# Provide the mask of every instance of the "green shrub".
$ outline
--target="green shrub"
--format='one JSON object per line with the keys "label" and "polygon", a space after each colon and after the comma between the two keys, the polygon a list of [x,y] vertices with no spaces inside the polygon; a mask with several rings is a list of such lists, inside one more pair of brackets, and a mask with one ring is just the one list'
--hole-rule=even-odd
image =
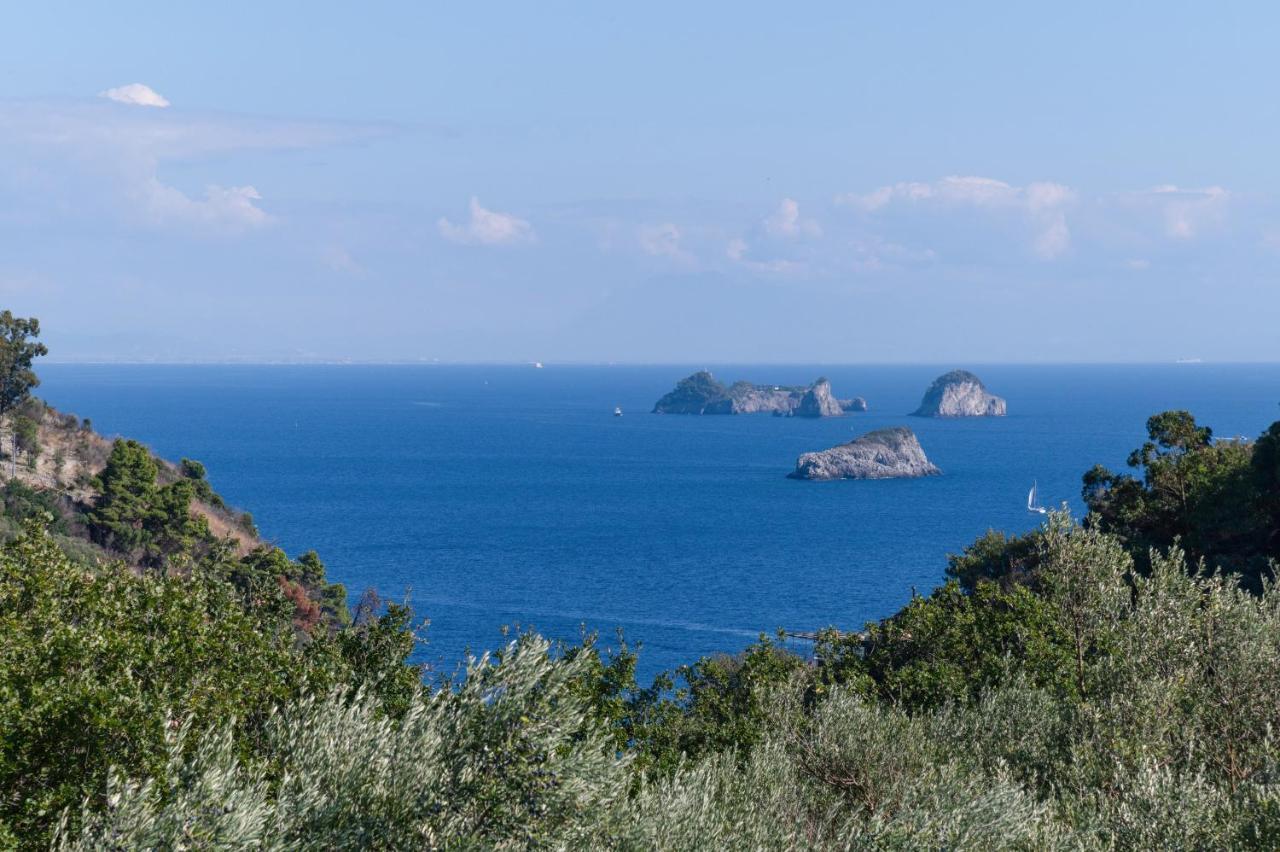
{"label": "green shrub", "polygon": [[235,747],[246,755],[259,746],[264,724],[278,708],[307,694],[322,694],[342,683],[404,704],[405,683],[417,684],[417,678],[403,662],[413,644],[386,638],[401,622],[374,617],[372,629],[299,643],[291,622],[292,611],[279,597],[248,609],[226,582],[198,571],[187,576],[140,575],[119,563],[88,569],[68,558],[47,533],[31,523],[23,536],[0,548],[0,732],[0,819],[34,849],[51,828],[53,816],[71,804],[102,807],[108,768],[141,779],[162,777],[171,758],[168,737],[183,718],[200,730],[234,719]]}
{"label": "green shrub", "polygon": [[168,759],[153,780],[128,781],[116,774],[104,811],[87,802],[79,832],[69,825],[59,832],[59,846],[65,849],[219,847],[281,850],[382,849],[529,847],[580,845],[627,795],[628,759],[617,755],[609,731],[591,715],[572,687],[584,670],[586,658],[554,659],[545,640],[524,636],[497,655],[472,661],[457,688],[416,695],[403,715],[389,718],[367,697],[340,694],[297,702],[268,721],[264,735],[265,762],[242,761],[232,735],[224,728],[202,737],[199,748],[187,748],[188,724],[169,740]]}

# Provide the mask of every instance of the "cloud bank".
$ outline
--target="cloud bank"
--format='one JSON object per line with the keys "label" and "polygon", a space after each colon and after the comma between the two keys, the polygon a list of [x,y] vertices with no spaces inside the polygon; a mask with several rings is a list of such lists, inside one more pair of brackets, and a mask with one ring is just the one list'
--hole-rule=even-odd
{"label": "cloud bank", "polygon": [[848,193],[837,196],[836,202],[870,214],[901,206],[945,210],[966,209],[1023,217],[1035,231],[1030,246],[1035,255],[1048,261],[1065,253],[1071,247],[1071,234],[1065,211],[1076,199],[1076,193],[1069,187],[1055,182],[1038,182],[1019,187],[993,178],[977,176],[948,176],[934,182],[904,182],[880,187],[864,194]]}
{"label": "cloud bank", "polygon": [[143,200],[152,219],[159,224],[177,222],[232,231],[263,226],[272,222],[272,217],[256,205],[263,198],[253,186],[223,187],[216,185],[206,186],[204,199],[193,199],[173,187],[168,186],[153,178],[145,186]]}
{"label": "cloud bank", "polygon": [[202,194],[185,191],[160,175],[170,166],[257,151],[299,151],[372,139],[389,131],[383,126],[336,122],[285,120],[224,114],[190,113],[171,108],[168,100],[141,83],[104,90],[98,100],[43,101],[0,100],[0,188],[26,217],[79,215],[130,227],[160,228],[171,227],[222,234],[257,228],[275,220],[262,207],[261,177],[235,175],[230,181],[206,184]]}
{"label": "cloud bank", "polygon": [[537,240],[532,226],[529,222],[516,216],[487,209],[473,195],[469,205],[469,221],[457,225],[443,216],[437,222],[439,233],[449,241],[465,245],[498,246],[529,244]]}
{"label": "cloud bank", "polygon": [[791,239],[802,237],[816,237],[821,235],[822,230],[816,220],[801,218],[798,202],[790,198],[784,198],[780,204],[777,210],[763,221],[765,232],[773,236]]}

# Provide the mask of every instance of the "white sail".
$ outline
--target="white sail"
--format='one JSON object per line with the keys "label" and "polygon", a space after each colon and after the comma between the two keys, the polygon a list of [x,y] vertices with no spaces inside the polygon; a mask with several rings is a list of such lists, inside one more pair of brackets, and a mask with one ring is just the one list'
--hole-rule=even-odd
{"label": "white sail", "polygon": [[1047,509],[1038,504],[1038,484],[1033,480],[1033,485],[1028,495],[1027,508],[1029,511],[1041,514],[1047,514]]}

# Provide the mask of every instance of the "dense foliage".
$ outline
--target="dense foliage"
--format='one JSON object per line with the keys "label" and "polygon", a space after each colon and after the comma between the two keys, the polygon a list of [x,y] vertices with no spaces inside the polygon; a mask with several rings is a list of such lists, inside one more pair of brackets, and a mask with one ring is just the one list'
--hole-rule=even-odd
{"label": "dense foliage", "polygon": [[695,373],[678,381],[674,389],[662,397],[655,405],[654,412],[700,412],[708,407],[723,403],[728,400],[728,389],[708,371],[703,370]]}
{"label": "dense foliage", "polygon": [[29,398],[31,390],[39,385],[39,380],[33,369],[33,359],[46,355],[48,351],[45,345],[35,340],[40,334],[39,319],[15,317],[11,311],[5,310],[0,313],[0,418],[4,416]]}
{"label": "dense foliage", "polygon": [[235,719],[228,734],[239,755],[252,755],[274,710],[305,695],[324,694],[339,685],[368,688],[371,695],[401,706],[418,687],[418,674],[404,663],[414,644],[402,614],[393,610],[338,635],[319,633],[300,643],[293,622],[293,604],[279,593],[246,608],[232,585],[199,572],[184,576],[134,572],[120,562],[91,571],[71,560],[34,524],[25,535],[0,549],[0,786],[0,819],[20,838],[38,838],[48,831],[57,813],[70,806],[101,806],[107,769],[144,777],[163,772],[170,759],[167,741],[182,724],[201,728]]}
{"label": "dense foliage", "polygon": [[535,636],[522,636],[496,656],[473,661],[451,688],[414,691],[400,712],[389,713],[375,695],[342,689],[284,700],[244,737],[244,726],[190,713],[176,716],[149,738],[151,758],[100,776],[58,831],[59,848],[417,848],[437,846],[620,848],[957,848],[1060,849],[1273,848],[1280,840],[1280,790],[1272,731],[1280,722],[1280,600],[1269,586],[1255,596],[1228,579],[1191,571],[1181,550],[1155,555],[1140,573],[1118,539],[1055,515],[1040,534],[1036,587],[982,580],[969,595],[952,583],[863,635],[825,637],[819,659],[807,664],[764,641],[737,661],[706,661],[685,671],[686,688],[661,698],[627,687],[628,653],[605,660],[590,643],[557,652]]}
{"label": "dense foliage", "polygon": [[1099,465],[1084,476],[1084,498],[1091,512],[1086,522],[1117,535],[1143,564],[1150,548],[1167,548],[1178,542],[1196,560],[1203,558],[1210,569],[1221,569],[1237,573],[1255,591],[1269,572],[1269,562],[1280,557],[1280,423],[1274,424],[1255,443],[1244,439],[1214,440],[1211,429],[1199,425],[1188,411],[1166,411],[1147,420],[1149,440],[1129,455],[1128,466],[1141,471],[1141,477],[1114,473]]}

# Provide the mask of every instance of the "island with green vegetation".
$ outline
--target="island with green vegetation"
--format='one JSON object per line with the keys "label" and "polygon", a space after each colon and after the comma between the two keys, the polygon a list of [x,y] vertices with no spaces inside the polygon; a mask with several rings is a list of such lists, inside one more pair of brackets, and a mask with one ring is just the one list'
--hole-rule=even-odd
{"label": "island with green vegetation", "polygon": [[859,632],[817,631],[812,654],[798,654],[766,635],[739,655],[704,657],[645,685],[636,682],[636,650],[623,642],[609,650],[593,636],[567,645],[524,633],[444,679],[410,663],[420,626],[409,610],[366,595],[352,613],[313,553],[293,558],[261,542],[248,518],[227,508],[195,461],[169,465],[135,442],[101,440],[87,424],[35,401],[38,323],[0,314],[0,395],[5,431],[5,540],[0,556],[0,847],[25,850],[455,848],[689,849],[1272,849],[1280,845],[1280,599],[1271,579],[1280,544],[1280,421],[1255,440],[1218,441],[1186,411],[1157,414],[1124,474],[1096,467],[1084,477],[1085,519],[1056,513],[1026,536],[990,532],[948,560],[946,583]]}
{"label": "island with green vegetation", "polygon": [[679,381],[674,389],[662,397],[654,406],[653,413],[666,414],[738,414],[771,413],[778,416],[813,417],[841,416],[847,412],[867,411],[867,402],[860,397],[849,399],[837,399],[833,396],[829,380],[822,376],[809,386],[762,385],[739,381],[727,387],[707,371],[699,371]]}

